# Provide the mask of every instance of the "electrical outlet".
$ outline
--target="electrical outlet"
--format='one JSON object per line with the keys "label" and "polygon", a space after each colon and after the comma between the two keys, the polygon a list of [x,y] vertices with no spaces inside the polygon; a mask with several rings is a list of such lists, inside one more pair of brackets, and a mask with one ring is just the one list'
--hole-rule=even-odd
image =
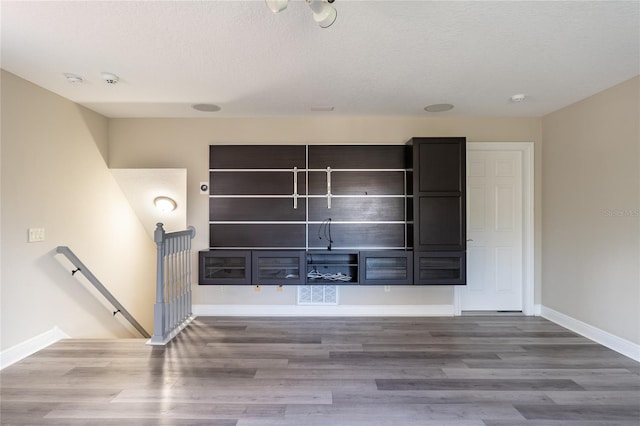
{"label": "electrical outlet", "polygon": [[384,292],[390,292],[391,290],[391,286],[387,285],[385,285],[384,288]]}
{"label": "electrical outlet", "polygon": [[45,229],[43,228],[29,228],[28,231],[28,241],[29,243],[36,242],[41,242],[45,240]]}

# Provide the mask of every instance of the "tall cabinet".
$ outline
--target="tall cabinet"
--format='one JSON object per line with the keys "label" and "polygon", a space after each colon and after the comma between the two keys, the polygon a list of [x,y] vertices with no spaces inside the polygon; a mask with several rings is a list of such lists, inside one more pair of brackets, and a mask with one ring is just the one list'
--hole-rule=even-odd
{"label": "tall cabinet", "polygon": [[414,262],[414,284],[466,284],[466,140],[463,136],[449,138],[415,138],[411,139],[413,159],[413,208],[414,224],[413,228]]}

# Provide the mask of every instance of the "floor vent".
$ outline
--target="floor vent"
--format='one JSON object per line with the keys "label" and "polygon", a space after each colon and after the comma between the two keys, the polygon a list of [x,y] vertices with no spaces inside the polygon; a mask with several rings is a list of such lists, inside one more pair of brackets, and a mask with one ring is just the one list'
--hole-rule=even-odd
{"label": "floor vent", "polygon": [[303,286],[298,286],[298,305],[337,305],[338,297],[338,287],[335,285],[305,285]]}

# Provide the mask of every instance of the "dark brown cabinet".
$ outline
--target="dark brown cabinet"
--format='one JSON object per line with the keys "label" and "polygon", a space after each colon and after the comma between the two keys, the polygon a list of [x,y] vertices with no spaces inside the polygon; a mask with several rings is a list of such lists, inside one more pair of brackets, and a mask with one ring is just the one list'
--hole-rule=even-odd
{"label": "dark brown cabinet", "polygon": [[452,285],[458,285],[466,283],[466,257],[464,252],[415,252],[414,280],[416,283]]}
{"label": "dark brown cabinet", "polygon": [[413,244],[415,254],[414,263],[415,267],[414,280],[415,284],[466,284],[466,144],[465,138],[415,138],[411,141],[413,148]]}
{"label": "dark brown cabinet", "polygon": [[360,283],[366,285],[409,285],[413,284],[413,252],[390,250],[375,250],[360,252],[360,266],[359,268],[361,276]]}
{"label": "dark brown cabinet", "polygon": [[299,251],[261,250],[252,252],[252,280],[255,285],[300,285],[305,283],[305,251]]}
{"label": "dark brown cabinet", "polygon": [[199,252],[199,284],[204,285],[246,285],[252,283],[251,276],[251,252],[242,250],[217,250],[211,251],[208,250]]}

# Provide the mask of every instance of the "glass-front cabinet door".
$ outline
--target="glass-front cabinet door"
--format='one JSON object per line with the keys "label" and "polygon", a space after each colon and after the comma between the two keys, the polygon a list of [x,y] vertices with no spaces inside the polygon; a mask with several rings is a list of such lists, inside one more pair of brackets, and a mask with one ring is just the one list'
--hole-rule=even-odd
{"label": "glass-front cabinet door", "polygon": [[246,250],[206,250],[199,252],[199,284],[210,285],[218,285],[251,284],[251,252]]}
{"label": "glass-front cabinet door", "polygon": [[301,250],[299,251],[260,250],[252,252],[252,268],[253,284],[258,285],[297,285],[304,284],[305,280],[305,252]]}
{"label": "glass-front cabinet door", "polygon": [[380,250],[376,251],[368,251],[360,253],[361,284],[370,285],[411,285],[413,281],[413,253],[405,251],[389,251]]}

